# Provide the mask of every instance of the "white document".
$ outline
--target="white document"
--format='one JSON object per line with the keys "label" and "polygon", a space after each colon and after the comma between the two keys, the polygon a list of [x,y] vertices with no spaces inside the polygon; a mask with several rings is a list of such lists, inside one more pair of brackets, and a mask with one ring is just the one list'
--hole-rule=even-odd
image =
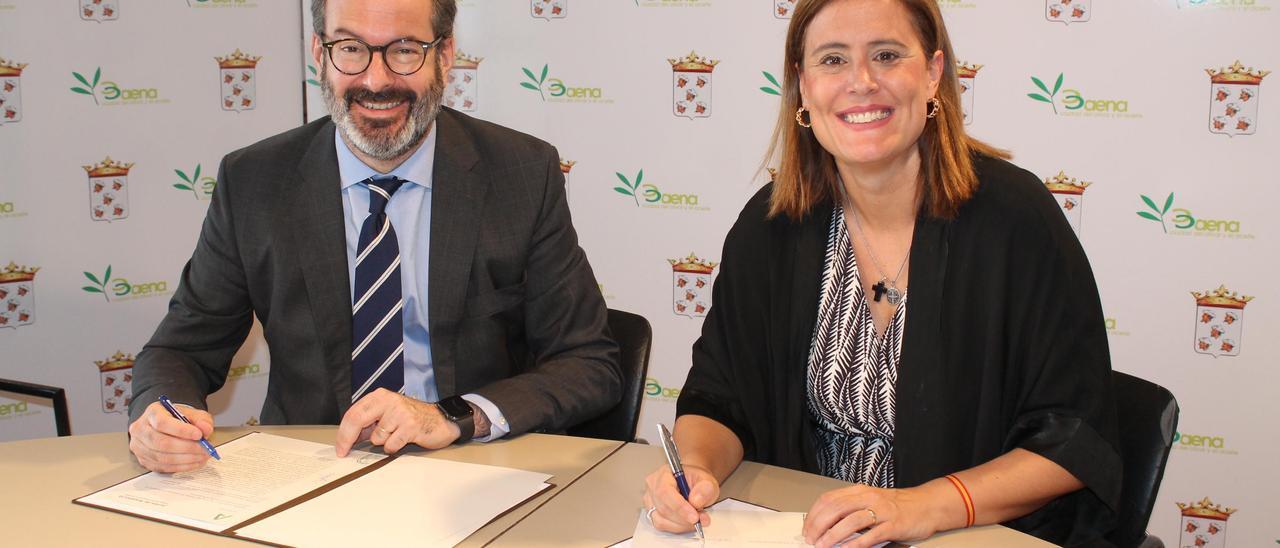
{"label": "white document", "polygon": [[[765,546],[780,547],[809,547],[802,535],[805,514],[796,512],[779,512],[733,499],[726,499],[707,509],[711,517],[712,526],[704,527],[705,539],[697,539],[694,533],[674,534],[658,531],[649,524],[642,512],[638,520],[633,539],[615,545],[610,548],[632,547],[636,548]],[[889,543],[880,543],[876,548],[883,547]]]}
{"label": "white document", "polygon": [[253,433],[217,446],[222,460],[210,459],[205,466],[195,471],[171,474],[149,473],[81,498],[77,502],[175,523],[214,532],[220,532],[380,460],[386,456],[355,450],[343,459],[337,457],[333,446],[262,433]]}
{"label": "white document", "polygon": [[294,546],[362,546],[372,544],[383,546],[452,546],[462,541],[494,518],[547,488],[550,475],[499,467],[449,461],[420,456],[406,455],[333,490],[263,520],[238,529],[234,534],[244,538]]}

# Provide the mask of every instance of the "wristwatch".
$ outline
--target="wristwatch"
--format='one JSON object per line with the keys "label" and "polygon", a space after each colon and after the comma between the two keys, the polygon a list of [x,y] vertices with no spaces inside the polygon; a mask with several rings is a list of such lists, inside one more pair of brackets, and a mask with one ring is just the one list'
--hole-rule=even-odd
{"label": "wristwatch", "polygon": [[459,427],[461,434],[455,443],[464,443],[469,441],[473,438],[475,426],[474,421],[474,410],[466,400],[460,396],[452,396],[439,401],[436,405],[447,420],[451,421]]}

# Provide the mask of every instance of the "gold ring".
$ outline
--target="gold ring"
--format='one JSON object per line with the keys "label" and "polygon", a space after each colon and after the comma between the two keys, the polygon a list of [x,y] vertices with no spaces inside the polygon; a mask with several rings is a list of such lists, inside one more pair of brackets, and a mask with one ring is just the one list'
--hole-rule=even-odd
{"label": "gold ring", "polygon": [[389,436],[390,435],[392,431],[379,426],[378,428],[377,426],[377,430],[385,435]]}
{"label": "gold ring", "polygon": [[864,509],[866,511],[871,515],[872,519],[872,525],[876,525],[878,521],[878,517],[876,513],[869,507],[868,507]]}

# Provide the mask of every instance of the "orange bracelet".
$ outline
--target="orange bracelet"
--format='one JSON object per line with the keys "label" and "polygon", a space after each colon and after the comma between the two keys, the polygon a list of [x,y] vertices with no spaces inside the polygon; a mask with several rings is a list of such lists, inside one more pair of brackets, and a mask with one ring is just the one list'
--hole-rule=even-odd
{"label": "orange bracelet", "polygon": [[967,489],[961,481],[955,475],[949,474],[944,477],[949,480],[957,490],[962,498],[966,508],[966,521],[965,528],[973,527],[975,520],[975,511],[972,499]]}

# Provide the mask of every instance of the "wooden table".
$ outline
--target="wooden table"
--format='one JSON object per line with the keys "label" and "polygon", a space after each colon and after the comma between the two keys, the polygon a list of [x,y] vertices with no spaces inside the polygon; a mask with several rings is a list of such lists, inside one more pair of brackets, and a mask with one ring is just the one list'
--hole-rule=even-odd
{"label": "wooden table", "polygon": [[[631,537],[641,508],[644,476],[665,462],[659,447],[555,435],[527,434],[489,443],[473,443],[430,452],[433,458],[509,467],[550,474],[555,486],[499,517],[466,539],[461,546],[602,547]],[[242,541],[73,504],[72,500],[146,472],[130,456],[124,432],[0,443],[0,483],[4,508],[0,515],[0,545],[9,546],[248,546]],[[826,477],[745,461],[722,486],[722,495],[783,511],[806,511],[818,494],[847,484]],[[998,525],[940,534],[917,545],[923,548],[1008,547],[1036,548],[1053,545]],[[332,426],[263,426],[252,428],[221,428],[210,441],[217,444],[254,430],[322,443],[332,443],[337,429]]]}
{"label": "wooden table", "polygon": [[[644,477],[666,461],[659,446],[628,444],[576,481],[573,485],[493,541],[494,547],[597,547],[610,545],[632,536],[641,507]],[[822,492],[849,485],[831,478],[752,462],[743,462],[722,486],[721,495],[782,511],[805,512]],[[980,547],[1039,548],[1054,545],[1023,533],[997,525],[939,534],[915,545],[924,548],[976,548]]]}
{"label": "wooden table", "polygon": [[[179,547],[194,546],[251,546],[242,541],[136,518],[71,503],[71,500],[147,472],[132,459],[124,432],[0,443],[0,483],[4,508],[0,515],[0,546],[120,546],[159,545]],[[505,514],[470,536],[461,546],[483,546],[554,497],[586,471],[620,447],[620,442],[537,434],[528,434],[486,444],[474,443],[431,452],[433,458],[509,467],[550,474],[555,486]],[[321,443],[334,443],[336,426],[261,426],[252,428],[219,428],[210,441],[216,445],[253,430]]]}

